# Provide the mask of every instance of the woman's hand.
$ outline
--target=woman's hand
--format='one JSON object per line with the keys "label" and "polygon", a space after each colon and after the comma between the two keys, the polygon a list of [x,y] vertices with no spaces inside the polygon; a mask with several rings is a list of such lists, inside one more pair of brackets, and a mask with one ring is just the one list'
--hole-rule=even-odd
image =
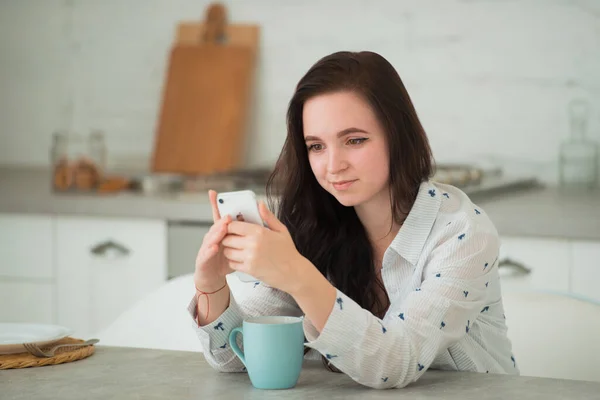
{"label": "woman's hand", "polygon": [[227,236],[223,239],[224,255],[232,269],[249,274],[270,286],[286,292],[290,294],[301,285],[301,278],[306,275],[304,270],[313,266],[299,254],[287,229],[268,209],[263,202],[259,202],[259,210],[261,217],[268,227],[266,228],[258,225],[240,221],[232,221],[227,226]]}
{"label": "woman's hand", "polygon": [[226,275],[234,271],[230,269],[228,262],[224,256],[223,251],[222,241],[227,234],[227,228],[232,219],[228,216],[221,218],[217,206],[216,200],[217,192],[210,190],[209,195],[212,208],[213,220],[213,224],[208,232],[204,237],[202,244],[197,255],[194,279],[197,288],[203,291],[210,292],[218,289],[222,287],[227,283],[226,279]]}

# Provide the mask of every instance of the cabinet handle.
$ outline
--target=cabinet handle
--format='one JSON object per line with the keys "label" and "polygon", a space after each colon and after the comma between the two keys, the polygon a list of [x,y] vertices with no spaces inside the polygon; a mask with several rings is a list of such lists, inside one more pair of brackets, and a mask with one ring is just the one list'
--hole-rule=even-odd
{"label": "cabinet handle", "polygon": [[124,246],[111,240],[106,241],[101,243],[94,246],[90,250],[92,254],[99,256],[103,256],[111,249],[115,250],[122,256],[127,256],[130,252],[130,250]]}
{"label": "cabinet handle", "polygon": [[531,273],[531,269],[527,267],[523,264],[519,262],[513,260],[509,258],[505,258],[501,260],[500,259],[498,266],[500,268],[509,268],[517,270],[518,272],[523,274],[524,275],[530,274]]}

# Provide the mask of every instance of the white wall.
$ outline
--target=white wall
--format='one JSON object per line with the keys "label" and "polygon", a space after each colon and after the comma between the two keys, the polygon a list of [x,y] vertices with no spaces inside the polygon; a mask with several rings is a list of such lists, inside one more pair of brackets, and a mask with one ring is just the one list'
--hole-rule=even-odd
{"label": "white wall", "polygon": [[[523,0],[519,1],[437,0],[415,1],[325,0],[318,1],[226,0],[231,20],[257,22],[263,27],[255,109],[256,116],[247,153],[248,166],[274,162],[283,142],[285,110],[295,84],[310,65],[323,55],[342,49],[377,51],[390,60],[400,73],[416,105],[439,161],[471,159],[506,162],[514,170],[540,172],[551,179],[555,177],[558,145],[569,134],[565,106],[574,95],[592,99],[595,115],[590,127],[594,138],[600,142],[600,2],[593,0]],[[202,18],[207,0],[0,0],[0,163],[47,165],[52,130],[63,127],[86,131],[94,127],[106,130],[110,156],[146,159],[151,152],[168,51],[177,21]]]}

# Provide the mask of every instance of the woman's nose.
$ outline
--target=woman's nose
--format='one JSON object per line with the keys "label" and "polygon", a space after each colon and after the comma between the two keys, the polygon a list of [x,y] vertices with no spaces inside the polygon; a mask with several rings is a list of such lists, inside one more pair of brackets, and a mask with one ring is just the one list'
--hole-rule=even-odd
{"label": "woman's nose", "polygon": [[347,161],[346,163],[345,157],[342,151],[336,150],[331,150],[329,153],[327,169],[328,173],[333,175],[339,172],[344,170],[347,166]]}

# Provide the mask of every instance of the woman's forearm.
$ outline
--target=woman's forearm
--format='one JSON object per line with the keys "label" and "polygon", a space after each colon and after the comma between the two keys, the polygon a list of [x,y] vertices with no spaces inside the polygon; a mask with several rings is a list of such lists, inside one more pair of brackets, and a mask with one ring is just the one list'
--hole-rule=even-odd
{"label": "woman's forearm", "polygon": [[301,266],[305,268],[298,268],[298,270],[308,271],[302,277],[298,279],[298,285],[293,289],[293,293],[289,293],[295,300],[306,316],[320,333],[325,326],[336,300],[337,290],[318,270],[311,262],[303,258],[299,262],[309,263],[311,266]]}

